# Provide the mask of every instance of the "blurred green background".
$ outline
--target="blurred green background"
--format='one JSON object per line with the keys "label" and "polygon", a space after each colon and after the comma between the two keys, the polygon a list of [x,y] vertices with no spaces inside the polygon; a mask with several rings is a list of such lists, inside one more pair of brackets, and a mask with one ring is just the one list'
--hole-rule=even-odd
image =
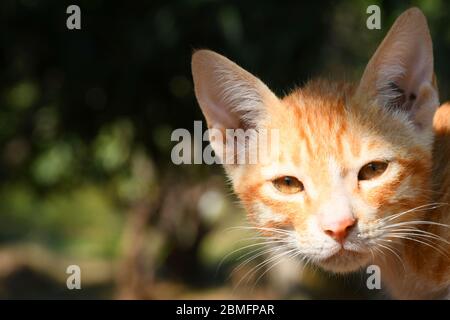
{"label": "blurred green background", "polygon": [[[0,298],[108,298],[145,299],[183,298],[377,298],[383,295],[365,291],[365,274],[342,277],[331,276],[310,268],[302,269],[291,262],[283,263],[256,281],[266,269],[238,283],[262,257],[233,271],[253,247],[230,254],[218,268],[219,263],[228,253],[251,242],[252,233],[231,228],[246,225],[245,216],[232,193],[219,166],[188,165],[176,166],[170,162],[170,133],[176,128],[193,129],[193,121],[203,119],[194,97],[190,69],[190,55],[195,48],[209,48],[224,54],[261,78],[279,95],[317,75],[357,80],[374,50],[397,16],[413,5],[421,8],[428,18],[434,42],[436,70],[443,102],[448,98],[450,77],[450,2],[441,0],[403,1],[217,1],[212,0],[148,1],[80,1],[82,30],[69,31],[66,27],[66,7],[74,2],[43,0],[1,0],[0,8]],[[82,272],[82,290],[67,290],[65,269],[71,264],[80,265]],[[377,3],[382,9],[382,30],[367,30],[366,7]]]}

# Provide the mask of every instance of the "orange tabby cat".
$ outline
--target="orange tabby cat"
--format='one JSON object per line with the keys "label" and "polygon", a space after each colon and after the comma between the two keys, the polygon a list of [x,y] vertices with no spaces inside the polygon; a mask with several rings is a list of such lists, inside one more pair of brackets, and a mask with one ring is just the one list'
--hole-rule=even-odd
{"label": "orange tabby cat", "polygon": [[281,99],[275,96],[260,80],[219,54],[206,50],[195,51],[192,60],[192,69],[196,96],[210,128],[279,129],[279,154],[268,163],[252,165],[224,165],[235,189],[256,227],[266,235],[282,240],[304,258],[332,272],[341,273],[354,271],[371,264],[380,265],[382,281],[394,298],[450,298],[450,163],[450,105],[439,106],[437,87],[434,76],[432,43],[425,17],[419,9],[411,8],[399,17],[369,62],[360,82],[356,84],[336,83],[323,80],[312,81]]}

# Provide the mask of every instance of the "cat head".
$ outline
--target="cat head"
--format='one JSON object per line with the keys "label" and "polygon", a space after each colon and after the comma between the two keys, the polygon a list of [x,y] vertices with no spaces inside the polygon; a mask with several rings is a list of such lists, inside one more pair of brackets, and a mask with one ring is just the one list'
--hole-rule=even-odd
{"label": "cat head", "polygon": [[[221,55],[207,50],[196,51],[191,61],[196,96],[210,129],[224,133],[226,129],[254,130],[260,133],[263,129],[276,131],[276,139],[270,139],[269,143],[277,153],[270,153],[269,158],[254,164],[229,163],[224,165],[236,193],[242,202],[255,226],[267,235],[284,241],[302,256],[333,272],[345,272],[357,269],[368,263],[371,256],[393,249],[398,241],[389,230],[391,224],[418,218],[427,207],[430,186],[431,154],[433,139],[432,119],[439,102],[434,78],[432,44],[425,17],[418,9],[413,8],[401,14],[369,62],[359,83],[355,85],[318,80],[311,82],[282,98],[278,98],[262,81]],[[211,144],[219,157],[224,157],[224,150],[234,138],[224,134],[224,140],[212,139]],[[244,149],[248,150],[256,147],[244,142]],[[237,153],[234,147],[226,152]]]}

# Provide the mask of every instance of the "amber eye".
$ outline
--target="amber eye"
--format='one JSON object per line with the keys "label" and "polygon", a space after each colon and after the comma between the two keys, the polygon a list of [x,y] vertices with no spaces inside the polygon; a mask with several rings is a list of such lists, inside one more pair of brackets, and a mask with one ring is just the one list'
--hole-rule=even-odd
{"label": "amber eye", "polygon": [[387,162],[380,161],[376,161],[367,164],[361,168],[358,174],[358,180],[370,180],[378,177],[382,175],[386,170],[388,166]]}
{"label": "amber eye", "polygon": [[288,194],[292,194],[300,192],[304,190],[304,187],[302,183],[297,178],[290,176],[285,176],[276,179],[272,181],[272,182],[276,189],[283,193]]}

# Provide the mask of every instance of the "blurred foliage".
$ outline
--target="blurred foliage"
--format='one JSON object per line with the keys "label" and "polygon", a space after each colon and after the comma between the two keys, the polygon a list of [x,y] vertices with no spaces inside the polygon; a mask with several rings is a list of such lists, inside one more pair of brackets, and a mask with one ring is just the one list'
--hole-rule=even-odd
{"label": "blurred foliage", "polygon": [[[228,260],[217,276],[214,272],[222,257],[242,245],[238,242],[246,233],[227,233],[222,230],[244,223],[244,216],[231,195],[220,168],[194,165],[177,167],[170,163],[171,131],[180,127],[192,130],[194,120],[203,119],[194,97],[190,72],[190,55],[196,48],[211,48],[231,58],[263,79],[279,95],[317,75],[357,80],[370,56],[396,17],[404,10],[416,4],[427,14],[434,41],[436,71],[443,101],[449,96],[450,66],[446,61],[450,55],[450,3],[442,0],[393,1],[245,1],[193,0],[165,1],[79,1],[82,13],[82,31],[68,31],[65,26],[67,1],[5,0],[0,3],[0,245],[4,248],[19,244],[35,243],[52,254],[76,261],[90,259],[105,261],[111,265],[116,275],[106,279],[101,290],[95,281],[78,295],[85,297],[232,297],[227,278],[234,263]],[[73,297],[74,293],[51,289],[62,285],[26,269],[35,264],[29,264],[9,274],[0,265],[0,297]],[[366,293],[349,289],[348,282],[325,277],[319,274],[302,278],[314,291],[259,291],[249,297],[363,297]],[[382,30],[369,31],[366,27],[366,7],[378,3],[382,9]],[[328,287],[327,294],[317,288]],[[6,258],[10,251],[0,251]]]}

